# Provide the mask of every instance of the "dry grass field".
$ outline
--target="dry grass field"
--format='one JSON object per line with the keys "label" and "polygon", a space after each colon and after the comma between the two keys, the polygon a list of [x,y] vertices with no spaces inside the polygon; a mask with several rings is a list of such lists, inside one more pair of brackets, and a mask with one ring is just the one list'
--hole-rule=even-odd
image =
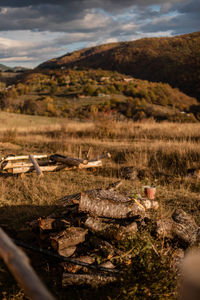
{"label": "dry grass field", "polygon": [[[94,188],[105,187],[110,183],[117,181],[120,176],[120,166],[134,166],[138,172],[138,177],[134,180],[124,180],[120,190],[129,194],[142,193],[142,186],[146,184],[154,184],[157,188],[157,200],[161,203],[156,217],[161,217],[165,214],[170,216],[176,207],[180,207],[195,217],[196,222],[200,225],[200,177],[187,177],[187,169],[192,168],[200,168],[200,124],[157,123],[153,122],[149,123],[117,122],[105,120],[99,120],[95,122],[77,122],[64,119],[28,116],[0,112],[0,156],[4,157],[9,154],[53,154],[57,153],[74,157],[78,157],[81,147],[82,157],[85,158],[89,150],[94,157],[105,152],[110,152],[112,157],[109,161],[105,159],[103,168],[95,170],[65,171],[44,174],[43,178],[38,178],[36,173],[27,174],[23,177],[17,176],[0,176],[0,224],[10,236],[29,242],[35,241],[33,235],[30,231],[27,222],[34,220],[41,216],[46,216],[57,209],[61,208],[58,199],[66,195]],[[175,284],[167,265],[167,261],[172,252],[156,241],[152,241],[148,249],[141,248],[141,256],[146,253],[150,257],[143,257],[144,262],[148,264],[147,272],[152,272],[154,266],[160,273],[154,274],[157,279],[157,284],[153,284],[149,279],[141,280],[140,276],[133,275],[132,286],[129,282],[127,287],[118,291],[116,287],[112,289],[92,290],[93,295],[98,299],[175,299]],[[41,257],[37,254],[27,252],[33,265],[39,274],[46,282],[57,299],[92,299],[89,289],[82,289],[78,292],[74,289],[63,291],[56,282],[55,277],[47,276],[50,267],[46,260],[41,261]],[[25,299],[23,292],[18,286],[3,264],[0,264],[0,299]],[[159,267],[151,260],[155,257],[161,257]]]}

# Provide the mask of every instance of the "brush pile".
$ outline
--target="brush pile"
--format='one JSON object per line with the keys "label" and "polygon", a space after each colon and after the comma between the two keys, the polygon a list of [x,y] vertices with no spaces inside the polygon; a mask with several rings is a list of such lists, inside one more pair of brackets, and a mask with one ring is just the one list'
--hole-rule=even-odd
{"label": "brush pile", "polygon": [[95,168],[102,167],[102,159],[111,157],[109,153],[106,153],[94,159],[85,160],[78,158],[73,158],[65,156],[59,154],[49,155],[28,155],[18,156],[10,155],[6,157],[1,159],[0,167],[2,173],[20,174],[29,173],[35,171],[37,172],[38,176],[42,176],[44,172],[51,172],[63,170],[84,169],[91,168]]}

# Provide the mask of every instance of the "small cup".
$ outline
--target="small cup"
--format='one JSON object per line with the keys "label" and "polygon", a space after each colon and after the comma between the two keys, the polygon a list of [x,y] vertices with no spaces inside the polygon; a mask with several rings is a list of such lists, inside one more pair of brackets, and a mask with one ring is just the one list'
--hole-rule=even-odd
{"label": "small cup", "polygon": [[148,186],[144,186],[143,189],[144,187],[144,191],[145,195],[147,198],[152,200],[155,199],[156,189],[156,187]]}

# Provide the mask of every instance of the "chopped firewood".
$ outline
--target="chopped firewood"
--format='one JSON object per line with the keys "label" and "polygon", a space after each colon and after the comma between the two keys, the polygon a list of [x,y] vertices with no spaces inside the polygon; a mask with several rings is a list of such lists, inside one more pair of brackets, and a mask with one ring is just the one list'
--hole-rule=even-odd
{"label": "chopped firewood", "polygon": [[90,244],[102,255],[106,258],[108,258],[114,256],[114,254],[115,254],[117,250],[108,242],[104,240],[99,239],[99,238],[94,237],[90,239]]}
{"label": "chopped firewood", "polygon": [[159,204],[158,201],[156,201],[148,199],[140,199],[140,203],[147,209],[152,209],[157,210],[159,208]]}
{"label": "chopped firewood", "polygon": [[138,230],[136,222],[132,222],[132,223],[126,226],[121,226],[118,224],[109,223],[104,221],[100,218],[98,218],[88,217],[85,223],[85,227],[87,228],[94,233],[103,238],[111,240],[115,239],[116,240],[120,240],[127,239],[127,238],[135,236]]}
{"label": "chopped firewood", "polygon": [[40,216],[39,221],[39,225],[40,229],[45,230],[52,230],[54,229],[61,230],[65,228],[71,224],[68,221],[60,219],[48,218],[41,218]]}
{"label": "chopped firewood", "polygon": [[178,209],[173,213],[172,218],[174,220],[172,228],[173,234],[182,242],[186,244],[194,244],[196,241],[197,243],[199,228],[196,223],[192,216],[188,214],[184,211],[182,209]]}
{"label": "chopped firewood", "polygon": [[64,156],[57,154],[53,155],[52,156],[51,154],[50,159],[54,161],[63,163],[69,166],[75,166],[80,167],[81,164],[85,165],[89,162],[86,160],[84,160],[76,158],[71,158],[67,156]]}
{"label": "chopped firewood", "polygon": [[117,281],[117,277],[115,276],[107,276],[100,274],[76,274],[64,273],[63,276],[62,282],[62,286],[65,287],[71,285],[87,285],[96,286],[96,287],[104,285]]}
{"label": "chopped firewood", "polygon": [[69,247],[73,247],[76,245],[85,241],[85,235],[87,234],[87,230],[77,227],[71,227],[57,234],[52,234],[50,237],[51,245],[54,250],[57,251],[60,255],[64,255],[65,254],[61,254],[63,249],[65,249]]}
{"label": "chopped firewood", "polygon": [[100,265],[100,266],[105,268],[114,269],[115,267],[110,261],[106,261],[108,262],[105,262],[101,264]]}
{"label": "chopped firewood", "polygon": [[89,229],[91,231],[95,233],[101,233],[108,229],[111,225],[111,224],[104,222],[103,221],[103,220],[99,218],[89,217],[86,219],[85,226],[85,227]]}
{"label": "chopped firewood", "polygon": [[[87,269],[86,267],[74,264],[68,263],[61,263],[62,266],[64,270],[64,272],[76,273],[81,269]],[[83,262],[88,264],[92,264],[96,261],[95,260],[93,257],[89,256],[81,256],[77,258],[76,258],[79,262]]]}
{"label": "chopped firewood", "polygon": [[128,238],[132,238],[136,236],[136,234],[138,231],[137,223],[136,222],[132,222],[132,223],[126,226],[120,226],[119,230],[118,230],[116,235],[115,236],[116,239],[119,240],[124,240]]}
{"label": "chopped firewood", "polygon": [[[79,202],[81,197],[81,193],[77,193],[72,195],[67,195],[58,200],[58,201],[62,203],[63,206],[68,206]],[[105,193],[105,190],[114,191],[116,189],[120,186],[121,186],[122,182],[121,181],[117,181],[117,182],[109,184],[107,188],[104,190],[100,189],[95,189],[84,191],[87,193],[95,193],[96,190],[96,193],[101,193],[101,194]],[[114,196],[114,194],[112,193],[106,192],[106,196],[111,195],[112,199]],[[125,198],[121,198],[123,202],[124,201],[130,201],[130,199],[123,196]],[[119,199],[119,194],[117,196]],[[101,192],[102,191],[104,192]]]}
{"label": "chopped firewood", "polygon": [[163,238],[167,238],[171,239],[173,238],[172,229],[173,224],[173,220],[172,220],[168,218],[164,219],[161,219],[157,221],[157,225],[156,232],[159,237]]}
{"label": "chopped firewood", "polygon": [[128,198],[113,191],[103,190],[99,190],[101,191],[97,191],[90,193],[83,193],[80,200],[79,205],[79,212],[86,212],[92,214],[90,215],[96,216],[121,219],[122,218],[127,218],[136,216],[144,214],[145,210],[143,206],[136,203]]}

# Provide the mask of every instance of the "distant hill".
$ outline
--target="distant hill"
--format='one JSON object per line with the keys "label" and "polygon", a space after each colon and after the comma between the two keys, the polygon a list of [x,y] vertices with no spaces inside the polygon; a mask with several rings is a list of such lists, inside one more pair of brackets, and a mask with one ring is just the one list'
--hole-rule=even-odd
{"label": "distant hill", "polygon": [[158,121],[167,120],[181,122],[195,122],[200,119],[199,105],[196,99],[188,96],[177,89],[171,88],[167,83],[155,83],[145,80],[141,80],[113,71],[99,70],[89,69],[85,70],[63,69],[45,69],[40,72],[33,71],[25,73],[18,79],[16,84],[11,85],[6,88],[3,86],[0,93],[0,109],[6,111],[23,113],[28,114],[65,117],[75,119],[100,119],[98,118],[122,120],[130,119],[135,120],[140,120],[152,118]]}
{"label": "distant hill", "polygon": [[23,72],[27,70],[28,70],[28,68],[22,67],[21,66],[15,67],[11,68],[13,67],[9,67],[3,64],[0,64],[0,72]]}
{"label": "distant hill", "polygon": [[0,72],[4,72],[8,70],[11,70],[11,68],[5,65],[1,64],[0,65]]}
{"label": "distant hill", "polygon": [[172,37],[152,38],[146,38],[135,41],[115,43],[98,46],[69,53],[61,57],[50,60],[38,66],[37,70],[45,69],[70,68],[76,67],[81,68],[101,68],[107,70],[111,70],[130,75],[136,78],[143,79],[155,82],[161,82],[168,83],[173,87],[177,87],[183,92],[200,100],[200,32],[197,32],[189,34]]}

